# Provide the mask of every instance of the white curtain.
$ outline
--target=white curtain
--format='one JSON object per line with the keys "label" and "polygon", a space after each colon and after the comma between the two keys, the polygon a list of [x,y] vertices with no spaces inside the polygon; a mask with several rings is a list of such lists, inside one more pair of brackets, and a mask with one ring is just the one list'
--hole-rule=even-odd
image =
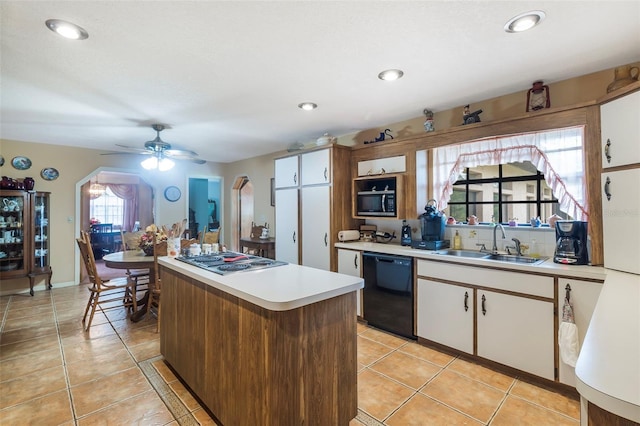
{"label": "white curtain", "polygon": [[588,220],[583,149],[584,127],[580,126],[549,131],[513,135],[478,140],[434,149],[434,176],[433,189],[440,210],[446,208],[453,190],[453,185],[465,168],[472,167],[530,161],[544,176],[547,183],[558,200],[560,210],[577,220]]}

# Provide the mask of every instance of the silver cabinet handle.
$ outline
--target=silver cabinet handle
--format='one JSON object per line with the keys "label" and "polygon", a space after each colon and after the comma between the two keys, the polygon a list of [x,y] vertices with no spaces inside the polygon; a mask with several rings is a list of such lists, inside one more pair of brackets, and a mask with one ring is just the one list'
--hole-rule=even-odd
{"label": "silver cabinet handle", "polygon": [[294,230],[292,237],[292,240],[294,244],[296,241],[296,233]]}
{"label": "silver cabinet handle", "polygon": [[605,155],[607,159],[607,162],[610,163],[611,161],[610,149],[611,143],[610,139],[607,139],[607,142],[604,149]]}
{"label": "silver cabinet handle", "polygon": [[293,178],[294,184],[297,184],[297,172],[295,172]]}
{"label": "silver cabinet handle", "polygon": [[355,254],[354,257],[354,268],[357,269],[358,269],[358,254]]}
{"label": "silver cabinet handle", "polygon": [[486,305],[485,307],[486,298],[484,294],[483,294],[481,299],[482,301],[481,305],[482,309],[482,314],[485,315],[486,315]]}
{"label": "silver cabinet handle", "polygon": [[467,291],[465,291],[464,300],[464,308],[465,312],[468,311],[468,301],[469,295]]}
{"label": "silver cabinet handle", "polygon": [[324,180],[327,181],[328,179],[328,170],[326,166],[324,169]]}
{"label": "silver cabinet handle", "polygon": [[604,187],[604,192],[606,195],[608,201],[610,201],[612,195],[610,191],[610,187],[611,181],[609,177],[607,177],[606,180]]}
{"label": "silver cabinet handle", "polygon": [[328,235],[326,232],[324,236],[324,241],[325,247],[328,246]]}

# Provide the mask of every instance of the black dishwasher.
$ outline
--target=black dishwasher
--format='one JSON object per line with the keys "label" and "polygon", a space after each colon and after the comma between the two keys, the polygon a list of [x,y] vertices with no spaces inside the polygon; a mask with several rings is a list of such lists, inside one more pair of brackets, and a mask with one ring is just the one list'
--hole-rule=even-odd
{"label": "black dishwasher", "polygon": [[363,294],[363,311],[364,319],[372,326],[406,337],[415,339],[413,332],[414,327],[413,316],[413,261],[411,257],[383,254],[371,252],[363,252],[363,276],[365,283]]}

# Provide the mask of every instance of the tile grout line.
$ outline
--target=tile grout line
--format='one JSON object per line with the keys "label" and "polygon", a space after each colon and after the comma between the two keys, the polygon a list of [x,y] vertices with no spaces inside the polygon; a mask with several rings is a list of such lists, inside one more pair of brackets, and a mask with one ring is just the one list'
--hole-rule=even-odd
{"label": "tile grout line", "polygon": [[59,348],[66,385],[66,389],[71,413],[74,426],[77,425],[77,414],[75,410],[75,406],[73,403],[73,396],[71,390],[71,386],[69,377],[68,372],[64,349],[62,342],[62,338],[60,332],[60,326],[58,320],[57,310],[55,301],[55,297],[52,290],[51,295],[51,302],[53,310],[54,318],[58,340]]}
{"label": "tile grout line", "polygon": [[[146,360],[138,361],[131,351],[129,347],[113,324],[111,318],[101,309],[106,318],[118,337],[125,347],[126,350],[132,358],[151,386],[170,412],[176,421],[182,425],[199,425],[195,418],[182,401],[168,385],[152,365],[152,362],[163,359],[162,355],[157,356]],[[130,319],[125,317],[124,322]]]}

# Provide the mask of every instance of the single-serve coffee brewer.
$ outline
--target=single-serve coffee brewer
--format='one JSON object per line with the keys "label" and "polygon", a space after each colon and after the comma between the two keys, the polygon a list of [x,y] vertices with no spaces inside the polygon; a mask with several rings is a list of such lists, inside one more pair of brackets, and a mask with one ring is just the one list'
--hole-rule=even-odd
{"label": "single-serve coffee brewer", "polygon": [[449,247],[449,240],[444,240],[444,236],[446,225],[446,217],[442,212],[438,210],[437,203],[434,199],[430,199],[425,207],[425,213],[419,216],[421,223],[421,231],[422,241],[414,241],[410,244],[413,248],[431,250],[437,250],[447,248]]}
{"label": "single-serve coffee brewer", "polygon": [[587,265],[589,262],[587,227],[588,222],[579,221],[559,220],[555,222],[556,236],[556,247],[554,257],[554,262],[559,263],[577,265]]}

